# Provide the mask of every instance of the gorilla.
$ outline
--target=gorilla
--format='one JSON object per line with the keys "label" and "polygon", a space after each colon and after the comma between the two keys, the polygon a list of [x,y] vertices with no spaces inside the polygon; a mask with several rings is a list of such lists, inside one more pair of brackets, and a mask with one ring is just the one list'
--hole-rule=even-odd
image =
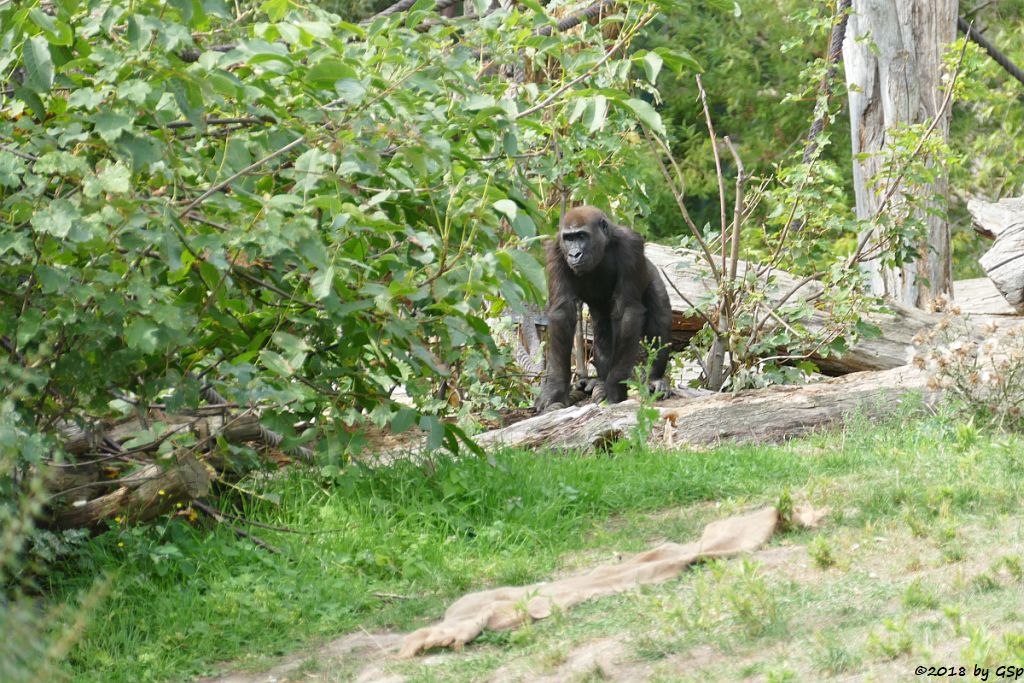
{"label": "gorilla", "polygon": [[546,271],[548,282],[548,346],[545,378],[536,405],[538,412],[564,407],[569,403],[570,359],[576,324],[576,302],[581,301],[588,306],[594,329],[594,362],[598,377],[593,389],[595,400],[603,394],[611,404],[626,399],[626,382],[640,356],[642,339],[651,340],[657,350],[650,379],[657,393],[668,393],[668,383],[664,376],[668,362],[672,315],[670,300],[664,283],[655,266],[644,254],[644,239],[633,230],[612,223],[602,211],[592,206],[580,206],[565,214],[556,239],[547,245]]}

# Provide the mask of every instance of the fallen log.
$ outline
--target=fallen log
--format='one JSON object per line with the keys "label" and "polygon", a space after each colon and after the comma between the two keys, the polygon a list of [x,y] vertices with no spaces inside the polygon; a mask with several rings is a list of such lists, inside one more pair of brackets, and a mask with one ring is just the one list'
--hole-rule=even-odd
{"label": "fallen log", "polygon": [[1024,197],[1003,199],[993,203],[974,198],[969,199],[967,205],[977,231],[994,239],[993,245],[980,259],[981,266],[1011,307],[1020,312],[1024,312]]}
{"label": "fallen log", "polygon": [[1019,313],[1009,304],[993,282],[986,277],[955,281],[953,288],[955,302],[965,315],[989,317],[997,321],[1002,318],[1013,317],[1019,317]]}
{"label": "fallen log", "polygon": [[[730,394],[718,394],[702,398],[669,399],[653,405],[660,415],[649,440],[652,444],[713,446],[722,442],[766,442],[783,440],[834,424],[853,411],[860,410],[871,416],[885,414],[902,402],[910,392],[928,392],[926,373],[911,366],[903,366],[886,371],[854,373],[820,383],[798,386],[779,386]],[[637,426],[637,401],[631,400],[610,406],[587,404],[554,411],[475,437],[478,444],[485,447],[550,448],[569,450],[589,450],[603,447],[627,434]]]}
{"label": "fallen log", "polygon": [[[813,357],[814,361],[824,374],[837,375],[870,370],[885,370],[899,367],[907,362],[912,338],[920,331],[937,323],[942,316],[894,303],[888,303],[888,313],[868,313],[864,319],[879,328],[880,335],[873,338],[861,338],[843,356]],[[691,307],[690,303],[700,306],[709,303],[716,285],[699,253],[691,250],[675,249],[648,243],[645,253],[671,282],[668,288],[673,310],[673,328],[674,342],[686,341],[705,324],[705,318]],[[782,270],[774,270],[768,292],[768,298],[778,300],[798,284],[800,279]],[[798,290],[789,301],[794,304],[822,291],[822,284],[812,280]],[[810,331],[823,329],[829,322],[828,312],[815,310],[804,323]],[[740,261],[738,273],[742,274],[757,266]]]}
{"label": "fallen log", "polygon": [[157,464],[147,465],[117,481],[118,488],[111,493],[58,510],[46,521],[46,526],[56,529],[95,528],[102,520],[123,515],[135,521],[146,521],[171,510],[179,502],[184,503],[208,494],[212,477],[206,467],[190,454],[184,453],[175,458],[172,466],[165,468]]}
{"label": "fallen log", "polygon": [[[120,443],[147,430],[138,417],[102,427],[97,423],[90,428],[89,443],[104,443],[116,452],[97,455],[93,460],[77,463],[48,463],[41,466],[39,472],[46,488],[51,494],[49,513],[43,523],[53,529],[97,528],[104,519],[121,516],[137,521],[146,521],[207,494],[213,477],[228,474],[235,476],[244,473],[214,445],[219,439],[231,444],[255,442],[268,444],[267,430],[260,425],[258,416],[251,414],[228,416],[221,411],[211,415],[160,416],[170,432],[190,431],[196,436],[195,444],[177,449],[162,463],[139,461],[152,458],[162,441],[162,437],[120,453]],[[83,441],[82,430],[68,426],[64,431],[70,443],[77,448]],[[135,469],[122,475],[122,470]]]}

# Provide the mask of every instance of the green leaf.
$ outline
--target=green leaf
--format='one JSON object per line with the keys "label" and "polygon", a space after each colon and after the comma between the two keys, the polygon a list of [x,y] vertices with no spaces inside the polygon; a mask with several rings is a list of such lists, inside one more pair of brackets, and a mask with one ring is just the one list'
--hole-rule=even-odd
{"label": "green leaf", "polygon": [[588,132],[593,133],[603,128],[606,118],[608,105],[608,101],[606,97],[602,95],[595,95],[591,101],[591,106],[588,108],[587,113],[584,117],[584,122],[588,128]]}
{"label": "green leaf", "polygon": [[66,46],[70,46],[73,41],[73,33],[71,29],[68,25],[61,21],[54,19],[38,8],[33,8],[30,11],[30,17],[34,23],[42,29],[47,40],[51,45]]}
{"label": "green leaf", "polygon": [[289,0],[268,0],[260,6],[260,11],[265,12],[271,21],[278,22],[284,19],[288,11],[290,4]]}
{"label": "green leaf", "polygon": [[417,414],[414,410],[408,407],[404,407],[399,409],[395,416],[391,419],[391,428],[393,433],[397,434],[405,431],[411,427],[415,422]]}
{"label": "green leaf", "polygon": [[314,87],[323,88],[334,87],[339,80],[348,79],[358,79],[358,74],[351,65],[336,58],[326,58],[316,63],[306,71],[305,81]]}
{"label": "green leaf", "polygon": [[702,72],[703,68],[697,60],[685,50],[676,48],[659,47],[654,50],[664,61],[664,64],[677,75],[685,71],[698,72]]}
{"label": "green leaf", "polygon": [[399,167],[395,166],[391,166],[386,169],[386,172],[407,188],[411,189],[415,189],[415,184],[409,175]]}
{"label": "green leaf", "polygon": [[861,320],[856,323],[855,328],[858,335],[864,340],[877,338],[882,336],[882,331],[880,327],[865,320]]}
{"label": "green leaf", "polygon": [[626,107],[630,108],[641,122],[656,133],[663,136],[667,135],[667,133],[660,115],[649,102],[633,98],[625,100]]}
{"label": "green leaf", "polygon": [[655,85],[664,61],[662,57],[657,52],[647,52],[643,58],[643,64],[649,84]]}
{"label": "green leaf", "polygon": [[423,415],[419,422],[419,426],[423,429],[428,432],[427,450],[435,450],[439,448],[443,445],[445,432],[444,425],[438,417],[433,415]]}
{"label": "green leaf", "polygon": [[90,171],[89,165],[83,158],[64,152],[48,152],[37,160],[33,170],[37,173],[67,175],[81,177]]}
{"label": "green leaf", "polygon": [[261,361],[265,367],[277,375],[283,378],[291,377],[295,372],[295,370],[282,355],[268,349],[262,349],[259,355]]}
{"label": "green leaf", "polygon": [[569,118],[568,123],[571,125],[577,121],[584,113],[587,109],[589,102],[588,98],[580,98],[575,101],[574,106]]}
{"label": "green leaf", "polygon": [[504,199],[494,202],[493,205],[494,209],[508,218],[510,222],[514,221],[518,213],[518,205],[513,201],[509,199]]}
{"label": "green leaf", "polygon": [[333,266],[325,269],[314,272],[310,278],[310,283],[313,296],[316,300],[321,301],[331,295],[333,288],[334,270]]}
{"label": "green leaf", "polygon": [[149,136],[138,136],[128,133],[121,136],[117,142],[117,147],[131,157],[132,170],[137,173],[146,169],[149,165],[162,160],[161,145],[157,140]]}
{"label": "green leaf", "polygon": [[107,165],[99,172],[98,177],[102,190],[107,193],[114,194],[123,194],[131,191],[131,179],[129,170],[121,161],[116,163]]}
{"label": "green leaf", "polygon": [[119,138],[123,132],[129,130],[132,126],[132,120],[128,115],[112,112],[102,112],[91,116],[95,131],[108,143],[113,142]]}
{"label": "green leaf", "polygon": [[129,324],[125,330],[125,339],[129,348],[136,349],[145,353],[153,353],[159,347],[159,326],[151,321],[144,319],[135,319]]}
{"label": "green leaf", "polygon": [[80,220],[81,216],[79,209],[66,199],[55,199],[34,213],[31,220],[32,227],[38,232],[51,235],[59,239],[65,239],[71,230],[75,221]]}
{"label": "green leaf", "polygon": [[51,89],[54,78],[54,68],[47,40],[41,36],[33,36],[25,41],[23,48],[23,61],[25,68],[24,86],[36,93],[46,93]]}
{"label": "green leaf", "polygon": [[41,312],[33,308],[28,308],[18,319],[18,324],[16,338],[17,346],[22,348],[36,336],[41,326],[42,320],[42,316]]}
{"label": "green leaf", "polygon": [[21,182],[20,177],[25,173],[25,163],[15,155],[5,151],[0,151],[0,185],[10,188],[14,188],[19,186]]}
{"label": "green leaf", "polygon": [[192,81],[178,78],[173,78],[168,81],[168,85],[182,114],[196,130],[201,132],[206,130],[205,113],[205,105],[202,92],[198,85]]}
{"label": "green leaf", "polygon": [[527,252],[519,250],[510,250],[509,253],[519,273],[525,275],[529,282],[538,292],[542,292],[546,290],[546,278],[544,268],[533,255]]}
{"label": "green leaf", "polygon": [[324,166],[324,154],[314,147],[303,152],[296,160],[294,166],[294,172],[296,180],[295,188],[305,193],[313,189],[321,179]]}
{"label": "green leaf", "polygon": [[334,83],[334,87],[340,99],[349,104],[356,105],[363,101],[367,91],[366,86],[358,79],[346,77],[339,79]]}
{"label": "green leaf", "polygon": [[483,93],[477,93],[467,99],[462,108],[467,111],[476,111],[490,108],[495,106],[496,102],[495,98],[493,96]]}

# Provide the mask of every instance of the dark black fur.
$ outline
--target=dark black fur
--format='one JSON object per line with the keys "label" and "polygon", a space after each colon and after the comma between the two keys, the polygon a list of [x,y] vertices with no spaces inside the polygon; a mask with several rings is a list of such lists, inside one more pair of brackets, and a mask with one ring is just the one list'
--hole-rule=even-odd
{"label": "dark black fur", "polygon": [[654,360],[650,379],[661,392],[668,388],[664,375],[668,364],[672,314],[670,301],[663,281],[655,266],[644,256],[644,239],[631,229],[611,223],[602,211],[589,205],[570,210],[566,215],[556,239],[547,245],[548,310],[548,348],[545,380],[536,405],[539,411],[567,405],[569,397],[570,359],[576,323],[576,302],[581,301],[588,305],[594,328],[594,363],[608,401],[615,404],[626,398],[626,381],[640,355],[642,338],[650,339],[660,350]]}

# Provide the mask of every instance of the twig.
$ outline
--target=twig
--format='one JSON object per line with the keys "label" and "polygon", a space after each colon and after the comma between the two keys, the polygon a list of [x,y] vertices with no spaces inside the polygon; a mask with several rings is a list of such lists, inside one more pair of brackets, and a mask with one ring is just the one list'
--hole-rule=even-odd
{"label": "twig", "polygon": [[[821,275],[821,273],[814,273],[797,282],[789,291],[769,308],[769,312],[774,312],[774,310],[781,310],[781,307],[800,289]],[[748,345],[752,345],[756,340],[757,336],[767,321],[769,316],[765,316],[759,323],[755,324],[749,339]]]}
{"label": "twig", "polygon": [[720,204],[721,238],[722,263],[721,267],[723,274],[727,272],[726,253],[727,246],[726,229],[726,199],[723,174],[716,136],[708,107],[706,94],[699,74],[697,74],[696,79],[706,123],[711,141],[711,145],[716,167],[716,173],[718,185]]}
{"label": "twig", "polygon": [[219,523],[227,527],[238,536],[249,540],[258,546],[263,548],[275,554],[280,554],[281,550],[258,537],[250,533],[231,524],[224,515],[214,508],[197,499],[193,499],[190,504],[194,507],[202,511]]}
{"label": "twig", "polygon": [[305,301],[282,289],[271,283],[267,282],[248,273],[243,267],[232,268],[232,273],[262,288],[272,291],[285,298],[306,308],[310,308],[318,310],[323,310],[323,305],[318,303],[313,303]]}
{"label": "twig", "polygon": [[11,147],[7,145],[0,145],[0,149],[7,152],[26,160],[33,162],[38,161],[38,157],[29,153],[18,150]]}
{"label": "twig", "polygon": [[[205,120],[205,124],[209,126],[226,125],[250,125],[275,123],[274,119],[268,116],[262,117],[245,117],[223,118],[209,118]],[[192,127],[194,124],[189,121],[173,121],[164,126],[169,129],[175,129]]]}
{"label": "twig", "polygon": [[660,269],[665,278],[666,281],[680,297],[688,305],[699,315],[703,318],[711,330],[717,335],[719,334],[717,328],[707,315],[684,295],[675,284],[663,267],[660,268]]}
{"label": "twig", "polygon": [[547,107],[567,91],[590,76],[605,64],[608,60],[628,43],[637,31],[648,23],[656,16],[654,12],[648,12],[639,19],[636,25],[609,49],[599,61],[575,78],[561,86],[537,104],[516,114],[513,120],[517,120],[533,114]]}
{"label": "twig", "polygon": [[973,21],[969,24],[962,18],[958,17],[957,22],[958,29],[964,33],[972,40],[984,49],[994,61],[1002,67],[1007,73],[1024,85],[1024,71],[995,47],[992,43],[987,40],[977,29],[973,28]]}
{"label": "twig", "polygon": [[725,135],[724,140],[737,166],[736,192],[733,222],[732,241],[729,268],[729,279],[731,283],[735,280],[739,257],[740,237],[740,231],[742,219],[744,212],[744,187],[746,176],[743,164],[729,137]]}
{"label": "twig", "polygon": [[375,597],[386,600],[409,600],[413,597],[404,595],[391,593],[381,592],[375,592],[371,594]]}
{"label": "twig", "polygon": [[681,171],[666,143],[658,137],[652,135],[645,125],[643,131],[649,143],[653,147],[657,144],[667,156],[675,171],[679,185],[677,189],[672,180],[658,150],[653,150],[660,169],[676,201],[678,207],[687,225],[704,254],[716,281],[720,281],[720,276],[715,264],[714,258],[700,232],[686,208],[683,198],[684,188]]}
{"label": "twig", "polygon": [[230,185],[239,178],[264,165],[270,161],[298,147],[307,141],[304,135],[233,174],[223,181],[214,185],[188,204],[178,215],[178,219],[182,220],[190,211],[215,193],[222,190]]}
{"label": "twig", "polygon": [[[259,424],[260,437],[264,444],[273,448],[278,448],[285,438],[282,435]],[[209,384],[202,386],[201,393],[202,397],[210,404],[224,405],[229,403],[227,399],[221,395]],[[286,450],[286,452],[295,456],[306,462],[312,462],[313,458],[313,451],[305,446],[299,446]]]}

